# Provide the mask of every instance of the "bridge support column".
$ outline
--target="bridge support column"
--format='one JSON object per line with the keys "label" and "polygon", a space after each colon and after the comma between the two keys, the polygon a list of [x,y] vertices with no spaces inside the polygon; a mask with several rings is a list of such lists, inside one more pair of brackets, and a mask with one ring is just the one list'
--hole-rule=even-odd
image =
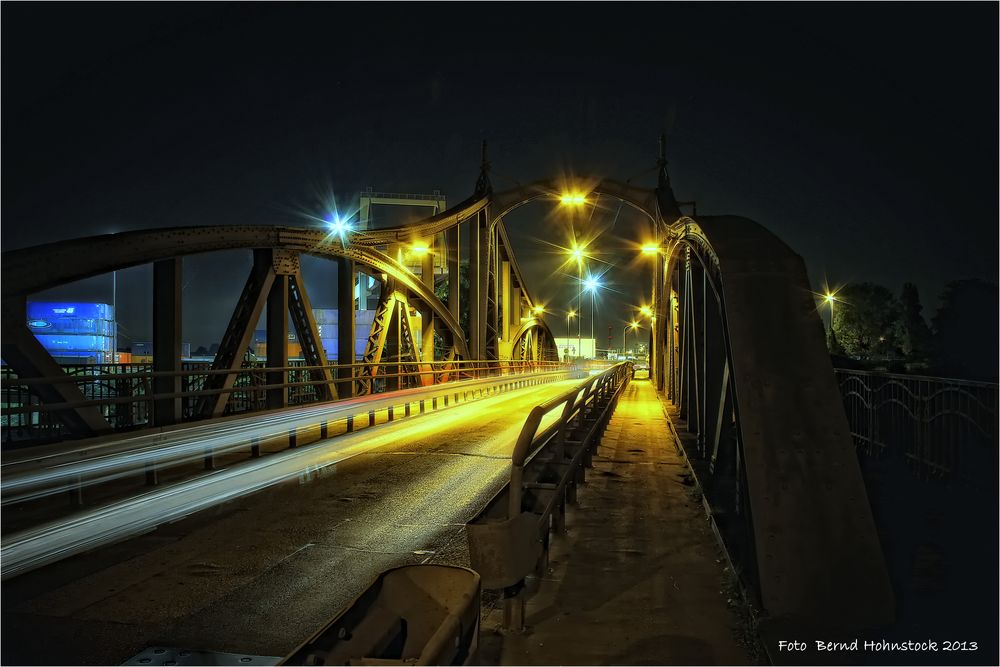
{"label": "bridge support column", "polygon": [[[355,268],[354,262],[345,258],[341,258],[337,260],[338,274],[338,366],[338,377],[341,381],[338,385],[338,395],[342,398],[349,398],[354,396],[353,365],[356,360],[356,317],[354,307],[354,286],[358,275]],[[363,293],[359,291],[360,299],[364,298]]]}
{"label": "bridge support column", "polygon": [[484,358],[484,349],[486,301],[486,276],[488,261],[485,256],[488,246],[486,217],[484,212],[480,211],[470,223],[469,298],[469,353],[477,361]]}
{"label": "bridge support column", "polygon": [[[433,374],[428,372],[433,370],[434,352],[434,317],[433,310],[428,304],[420,303],[421,329],[421,346],[420,359],[429,365],[420,367],[419,385],[423,386],[433,383]],[[421,281],[433,294],[434,290],[434,259],[437,248],[436,239],[430,239],[427,245],[432,251],[425,254],[421,260]]]}
{"label": "bridge support column", "polygon": [[706,396],[706,385],[705,381],[706,367],[705,345],[706,341],[705,324],[706,303],[705,286],[705,272],[695,259],[690,262],[691,310],[692,338],[690,347],[691,363],[692,390],[690,396],[690,412],[688,420],[689,431],[697,434],[697,451],[700,456],[704,457],[705,437],[704,423]]}
{"label": "bridge support column", "polygon": [[[266,367],[271,368],[283,368],[288,366],[288,295],[290,275],[277,275],[271,287],[267,299],[266,334]],[[272,409],[288,407],[288,390],[285,386],[266,390],[267,408]],[[287,384],[288,371],[275,371],[266,373],[266,384]]]}
{"label": "bridge support column", "polygon": [[461,251],[460,247],[461,235],[461,225],[459,224],[445,232],[445,241],[447,256],[448,288],[447,302],[450,313],[456,322],[461,322]]}
{"label": "bridge support column", "polygon": [[[504,260],[500,262],[500,311],[501,325],[500,338],[509,346],[511,343],[511,334],[517,327],[519,322],[515,321],[513,313],[511,270],[509,261]],[[507,354],[508,359],[512,356],[512,352]]]}
{"label": "bridge support column", "polygon": [[[703,454],[707,459],[715,453],[717,446],[717,438],[722,426],[726,387],[728,380],[728,363],[721,309],[721,305],[710,286],[704,290],[703,304],[704,312],[703,326],[704,346],[703,355],[704,380],[703,399],[703,421],[699,436]],[[703,272],[704,277],[708,272]]]}
{"label": "bridge support column", "polygon": [[[155,262],[153,268],[153,372],[179,373],[171,376],[155,376],[152,385],[154,395],[181,393],[182,389],[181,367],[182,335],[182,258],[175,258]],[[182,397],[154,399],[152,421],[156,427],[179,423],[182,419]]]}

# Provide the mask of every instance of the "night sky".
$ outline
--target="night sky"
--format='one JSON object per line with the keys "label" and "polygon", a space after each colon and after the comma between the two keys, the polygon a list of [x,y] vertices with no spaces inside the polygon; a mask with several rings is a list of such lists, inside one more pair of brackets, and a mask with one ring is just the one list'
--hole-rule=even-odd
{"label": "night sky", "polygon": [[[441,189],[451,205],[470,195],[477,178],[481,140],[488,140],[494,188],[572,173],[653,185],[658,135],[666,132],[671,178],[678,198],[697,200],[699,214],[743,214],[772,230],[805,258],[813,284],[877,281],[898,294],[904,281],[917,283],[929,319],[945,283],[960,278],[998,279],[997,3],[684,5],[669,3],[449,4],[107,4],[5,3],[2,24],[3,157],[2,249],[10,250],[49,241],[131,229],[204,224],[308,224],[305,215],[322,213],[331,192],[348,209],[361,189],[420,193]],[[605,230],[593,247],[616,267],[606,273],[596,329],[603,340],[612,325],[617,345],[634,306],[648,300],[648,274],[634,263],[635,244],[644,240],[644,224],[636,215],[604,202],[580,233]],[[508,222],[530,290],[554,311],[549,323],[558,336],[565,330],[564,310],[577,290],[568,277],[552,278],[562,260],[539,241],[567,245],[565,225],[550,205],[525,206]],[[186,260],[185,339],[197,346],[219,341],[249,265],[249,253]],[[150,339],[149,267],[119,272],[119,306],[124,342]],[[316,260],[305,268],[314,307],[333,306],[332,268]],[[101,277],[42,296],[110,300],[111,280]]]}

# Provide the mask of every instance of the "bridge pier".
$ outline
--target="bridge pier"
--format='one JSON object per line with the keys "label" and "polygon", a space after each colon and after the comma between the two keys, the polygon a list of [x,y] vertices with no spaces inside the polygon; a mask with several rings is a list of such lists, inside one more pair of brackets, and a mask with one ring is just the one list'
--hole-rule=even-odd
{"label": "bridge pier", "polygon": [[[182,391],[181,364],[182,342],[182,258],[173,258],[154,262],[153,269],[153,369],[156,373],[175,373],[168,376],[154,376],[152,384],[154,395],[169,394],[178,394]],[[155,399],[153,403],[152,425],[163,426],[179,423],[182,418],[182,397]]]}

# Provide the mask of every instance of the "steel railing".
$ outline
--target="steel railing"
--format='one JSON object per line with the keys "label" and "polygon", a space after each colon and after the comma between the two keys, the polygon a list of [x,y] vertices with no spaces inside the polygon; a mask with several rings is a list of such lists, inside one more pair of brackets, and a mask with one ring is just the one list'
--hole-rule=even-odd
{"label": "steel railing", "polygon": [[472,567],[482,575],[484,589],[503,589],[505,599],[504,628],[520,630],[524,620],[524,578],[543,569],[547,560],[549,535],[552,528],[561,533],[565,528],[566,502],[576,502],[576,486],[585,481],[585,469],[591,467],[592,455],[614,411],[619,397],[632,376],[632,364],[625,361],[591,377],[579,385],[533,408],[527,417],[512,451],[510,481],[468,525],[467,531]]}
{"label": "steel railing", "polygon": [[934,479],[971,488],[995,488],[998,444],[998,385],[991,383],[841,369],[835,371],[854,442],[861,455],[884,463],[905,465],[915,477],[926,480]]}
{"label": "steel railing", "polygon": [[77,503],[82,503],[83,488],[132,476],[144,476],[148,486],[158,485],[158,475],[168,469],[203,461],[205,469],[215,469],[218,458],[242,451],[252,458],[260,458],[263,443],[273,450],[275,442],[282,448],[294,448],[335,435],[335,424],[344,433],[351,433],[366,420],[368,426],[376,425],[376,413],[384,413],[383,421],[391,421],[414,411],[420,414],[474,399],[563,379],[571,373],[567,368],[543,372],[511,374],[452,382],[264,413],[127,434],[120,434],[73,443],[61,443],[28,448],[8,453],[3,462],[2,504],[6,506],[69,491]]}
{"label": "steel railing", "polygon": [[[229,393],[223,416],[257,412],[269,409],[268,392],[278,389],[286,390],[283,403],[289,407],[316,403],[321,400],[316,387],[332,384],[340,396],[353,396],[363,383],[366,393],[376,393],[459,380],[473,379],[563,368],[563,363],[547,361],[485,361],[465,360],[411,363],[395,361],[376,364],[353,364],[313,366],[292,362],[286,367],[268,368],[263,361],[252,361],[235,370],[212,370],[210,362],[185,362],[181,370],[175,372],[153,371],[151,364],[109,364],[64,366],[65,376],[50,378],[18,378],[10,367],[0,367],[0,386],[3,401],[1,421],[3,444],[63,439],[72,436],[56,415],[59,410],[97,406],[114,431],[128,431],[156,425],[157,401],[181,398],[181,422],[202,420],[202,401],[207,397]],[[30,389],[37,384],[73,383],[78,386],[85,400],[73,403],[41,403]],[[174,393],[154,393],[154,379],[180,377],[181,391]],[[214,375],[236,375],[231,388],[205,389],[206,379]],[[273,382],[274,374],[283,374],[285,382]],[[375,368],[375,374],[362,374]],[[326,372],[332,379],[322,379]]]}

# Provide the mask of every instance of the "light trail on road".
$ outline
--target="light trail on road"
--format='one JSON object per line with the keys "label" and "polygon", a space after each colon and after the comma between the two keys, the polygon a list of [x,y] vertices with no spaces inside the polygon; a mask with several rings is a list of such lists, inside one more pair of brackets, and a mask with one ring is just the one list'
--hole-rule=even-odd
{"label": "light trail on road", "polygon": [[[439,432],[473,426],[487,415],[504,416],[504,405],[511,402],[533,404],[577,381],[571,380],[533,387],[530,392],[514,392],[453,406],[445,412],[428,413],[402,421],[383,424],[306,447],[282,451],[261,459],[252,459],[227,469],[205,473],[195,478],[159,488],[60,520],[6,536],[0,554],[4,580],[61,559],[139,534],[205,509],[298,477],[318,473],[327,467],[388,444],[426,440]],[[523,421],[524,412],[506,412],[511,446]],[[510,453],[494,449],[487,455],[502,459]],[[466,455],[483,456],[484,452],[466,451]]]}
{"label": "light trail on road", "polygon": [[8,457],[2,466],[2,507],[142,474],[153,467],[178,466],[200,461],[209,451],[213,457],[248,449],[250,444],[288,435],[289,431],[335,422],[372,411],[383,411],[389,407],[432,400],[447,395],[462,395],[504,383],[527,381],[547,382],[567,377],[566,371],[545,373],[529,373],[464,381],[345,400],[333,403],[245,417],[209,424],[197,424],[176,429],[72,446],[45,447],[41,456],[28,451],[29,458]]}

